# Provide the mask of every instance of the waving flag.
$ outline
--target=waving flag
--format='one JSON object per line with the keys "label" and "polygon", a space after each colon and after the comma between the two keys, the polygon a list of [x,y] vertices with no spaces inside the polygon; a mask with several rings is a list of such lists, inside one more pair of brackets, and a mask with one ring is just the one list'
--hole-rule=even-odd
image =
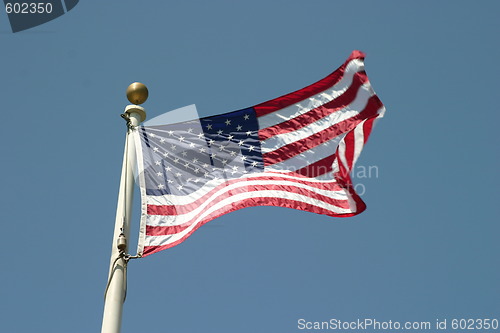
{"label": "waving flag", "polygon": [[371,131],[375,119],[383,117],[385,108],[372,89],[364,70],[364,53],[355,50],[342,66],[325,78],[305,88],[247,109],[180,123],[158,126],[141,126],[135,131],[142,204],[142,211],[138,253],[144,256],[172,247],[182,242],[202,225],[222,215],[245,207],[266,205],[292,208],[331,216],[346,217],[358,214],[367,207],[353,189],[350,174]]}

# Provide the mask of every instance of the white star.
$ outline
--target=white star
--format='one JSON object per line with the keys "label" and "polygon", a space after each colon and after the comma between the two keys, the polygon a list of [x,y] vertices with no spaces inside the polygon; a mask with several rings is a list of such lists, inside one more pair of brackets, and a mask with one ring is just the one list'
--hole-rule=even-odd
{"label": "white star", "polygon": [[[296,104],[297,107],[300,108],[300,112],[301,111],[305,109],[305,107],[299,104]],[[313,98],[309,99],[312,100],[312,99]]]}
{"label": "white star", "polygon": [[211,145],[216,142],[212,139],[210,139],[208,143],[210,145]]}
{"label": "white star", "polygon": [[236,166],[234,166],[232,167],[233,171],[237,171],[238,167]]}
{"label": "white star", "polygon": [[257,166],[258,162],[257,161],[253,161],[252,164],[253,167]]}
{"label": "white star", "polygon": [[219,130],[217,131],[218,135],[220,135],[224,132],[221,130]]}
{"label": "white star", "polygon": [[204,175],[205,178],[208,178],[209,177],[209,173],[207,172],[205,172]]}
{"label": "white star", "polygon": [[248,120],[250,116],[247,114],[244,115],[244,120]]}
{"label": "white star", "polygon": [[219,148],[220,151],[224,151],[225,149],[225,147],[221,145]]}
{"label": "white star", "polygon": [[205,163],[201,166],[206,169],[207,168],[210,166],[206,163]]}
{"label": "white star", "polygon": [[199,149],[200,153],[202,153],[206,151],[207,150],[203,147],[202,147],[200,148]]}
{"label": "white star", "polygon": [[167,171],[171,171],[173,169],[169,166],[168,166],[164,169]]}
{"label": "white star", "polygon": [[170,153],[167,152],[163,153],[164,158],[165,157],[168,157],[170,155],[168,154]]}
{"label": "white star", "polygon": [[194,181],[196,183],[200,181],[200,179],[199,178],[195,178]]}
{"label": "white star", "polygon": [[189,145],[191,148],[195,147],[195,144],[191,142]]}
{"label": "white star", "polygon": [[235,156],[236,155],[236,151],[231,151],[230,154],[231,156]]}
{"label": "white star", "polygon": [[159,150],[159,148],[158,147],[154,147],[153,150],[154,152],[158,152]]}
{"label": "white star", "polygon": [[185,168],[188,168],[189,164],[189,162],[186,162],[184,165]]}
{"label": "white star", "polygon": [[164,174],[161,172],[157,172],[157,176],[160,177]]}
{"label": "white star", "polygon": [[174,174],[177,176],[175,177],[181,177],[182,175],[182,174],[178,172],[179,173]]}
{"label": "white star", "polygon": [[242,155],[241,158],[242,161],[244,161],[248,158],[244,155]]}
{"label": "white star", "polygon": [[188,128],[187,132],[190,133],[194,132],[193,131],[193,129],[192,128]]}
{"label": "white star", "polygon": [[169,136],[173,136],[173,133],[175,133],[171,130],[167,132]]}
{"label": "white star", "polygon": [[183,189],[183,185],[179,185],[177,188],[179,191]]}
{"label": "white star", "polygon": [[210,156],[213,160],[216,156],[216,154],[215,153],[211,153]]}
{"label": "white star", "polygon": [[225,122],[225,123],[228,127],[231,123],[231,120],[227,119]]}
{"label": "white star", "polygon": [[179,163],[179,158],[175,158],[174,161],[175,163]]}
{"label": "white star", "polygon": [[244,143],[243,139],[242,141],[241,139],[238,143],[239,146],[243,145]]}
{"label": "white star", "polygon": [[195,173],[199,173],[200,171],[199,167],[198,169],[197,167],[194,171]]}
{"label": "white star", "polygon": [[235,137],[233,135],[229,135],[228,137],[228,141],[230,141]]}
{"label": "white star", "polygon": [[176,150],[177,147],[175,145],[171,145],[171,149],[174,150]]}
{"label": "white star", "polygon": [[240,131],[242,128],[241,124],[240,126],[239,124],[236,128],[237,131]]}
{"label": "white star", "polygon": [[166,186],[163,184],[159,184],[158,187],[158,189],[162,189]]}
{"label": "white star", "polygon": [[157,137],[156,136],[154,133],[150,133],[150,137],[153,138]]}
{"label": "white star", "polygon": [[170,179],[166,181],[170,184],[173,183],[173,180]]}
{"label": "white star", "polygon": [[165,142],[165,138],[161,138],[160,143],[164,143]]}
{"label": "white star", "polygon": [[198,159],[197,158],[193,158],[192,163],[197,163]]}
{"label": "white star", "polygon": [[159,166],[160,164],[161,166],[161,162],[159,161],[155,161],[155,164]]}
{"label": "white star", "polygon": [[213,129],[212,128],[212,124],[207,124],[206,128],[209,130]]}
{"label": "white star", "polygon": [[223,160],[222,161],[223,166],[224,165],[227,164],[227,160],[225,159]]}
{"label": "white star", "polygon": [[183,155],[181,156],[185,156],[183,157],[187,156],[187,151],[183,151],[181,154]]}
{"label": "white star", "polygon": [[253,145],[250,145],[248,149],[249,151],[253,151],[254,147]]}
{"label": "white star", "polygon": [[204,136],[204,134],[202,133],[200,133],[197,135],[199,139],[202,139]]}
{"label": "white star", "polygon": [[181,142],[182,142],[186,139],[182,136],[181,136],[177,139]]}
{"label": "white star", "polygon": [[246,134],[248,136],[250,136],[252,133],[252,131],[247,131]]}

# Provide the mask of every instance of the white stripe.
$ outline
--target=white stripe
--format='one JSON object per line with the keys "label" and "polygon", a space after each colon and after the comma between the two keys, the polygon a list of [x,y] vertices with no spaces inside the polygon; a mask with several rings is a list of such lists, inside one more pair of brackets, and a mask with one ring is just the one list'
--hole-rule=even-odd
{"label": "white stripe", "polygon": [[366,106],[370,97],[374,95],[374,92],[369,83],[366,83],[359,88],[355,99],[351,104],[340,110],[339,110],[304,127],[291,132],[279,134],[269,138],[261,142],[263,153],[269,153],[293,142],[304,139],[314,134],[322,131],[339,123],[355,116],[361,112]]}
{"label": "white stripe", "polygon": [[354,169],[354,166],[358,158],[359,157],[364,145],[364,132],[363,128],[365,121],[366,123],[366,118],[365,120],[358,124],[354,130],[354,148],[352,165],[352,169]]}
{"label": "white stripe", "polygon": [[[362,123],[358,124],[355,129],[355,133],[359,132],[359,134],[355,136],[356,140],[356,144],[354,156],[353,168],[364,146],[364,131],[362,131],[363,125],[366,120],[365,118]],[[345,156],[345,143],[343,139],[347,133],[344,133],[344,135],[338,146],[338,151],[341,158],[343,164],[347,167]],[[382,106],[377,112],[379,114],[372,125],[372,130],[379,118],[383,117],[386,108]],[[340,171],[337,158],[335,158],[332,164],[332,175]],[[271,170],[273,166],[266,166],[266,171],[267,169]],[[360,136],[360,135],[362,135],[362,140]],[[286,161],[280,163],[286,163]]]}
{"label": "white stripe", "polygon": [[[345,154],[345,149],[346,145],[344,140],[342,140],[339,145],[338,150],[338,155],[340,158],[340,163],[344,164],[346,171],[347,169],[349,174],[351,171],[348,166]],[[352,199],[351,195],[348,195],[349,207],[354,207],[353,211],[357,211],[357,206],[355,201]],[[336,172],[340,171],[338,164],[339,163],[338,159],[335,159],[333,166],[334,170],[334,172]]]}
{"label": "white stripe", "polygon": [[283,172],[287,171],[292,172],[300,169],[323,159],[335,153],[340,141],[344,138],[347,133],[346,132],[326,142],[308,150],[300,154],[294,156],[286,160],[273,164],[274,165],[265,166],[265,170]]}
{"label": "white stripe", "polygon": [[[263,198],[285,198],[298,201],[317,206],[330,211],[333,213],[339,213],[341,214],[354,212],[352,210],[340,208],[318,200],[300,194],[283,191],[259,191],[257,192],[253,192],[243,193],[226,198],[204,212],[204,214],[197,218],[189,227],[178,233],[173,235],[157,236],[146,236],[146,246],[160,246],[172,243],[182,238],[186,235],[202,220],[207,216],[216,211],[225,207],[229,210],[231,208],[233,203],[239,202],[248,198],[256,197]],[[149,222],[148,225],[152,225]]]}
{"label": "white stripe", "polygon": [[[386,110],[384,106],[383,106],[376,112],[379,114],[374,122],[378,122],[376,121],[380,118],[383,118]],[[372,125],[372,129],[373,131],[373,127]]]}
{"label": "white stripe", "polygon": [[[248,181],[238,182],[228,186],[226,186],[211,195],[198,206],[195,209],[183,214],[178,214],[175,216],[175,220],[169,220],[167,225],[180,225],[190,221],[208,206],[217,198],[223,196],[233,196],[231,192],[237,189],[239,190],[256,185],[260,185],[264,186],[269,185],[287,185],[311,191],[317,194],[338,200],[346,200],[347,198],[344,190],[336,191],[332,191],[320,189],[291,181],[288,181],[260,180]],[[174,204],[178,209],[180,205],[190,204],[196,201],[189,196],[179,198],[180,203],[174,201],[170,203],[155,203],[158,205],[170,205]],[[249,197],[259,197],[258,193],[264,192],[269,190],[254,191],[248,190],[246,192]],[[158,220],[155,222],[149,222],[146,224],[155,226],[160,225],[164,225],[167,221]],[[290,193],[291,192],[277,191],[276,192]],[[160,224],[150,224],[152,223],[162,223]],[[239,194],[233,195],[238,196]]]}
{"label": "white stripe", "polygon": [[[174,202],[180,204],[186,204],[194,202],[205,195],[212,189],[225,182],[223,179],[215,180],[210,180],[197,190],[187,195],[183,195],[167,194],[159,196],[147,195],[145,202],[148,204],[159,205],[170,205]],[[317,180],[303,177],[295,176],[291,174],[274,174],[270,172],[261,172],[257,173],[250,173],[237,178],[248,183],[247,178],[255,178],[264,177],[268,179],[273,177],[290,179],[290,181],[296,180],[322,184],[327,183],[336,184],[335,179],[327,182],[323,180]]]}
{"label": "white stripe", "polygon": [[339,145],[338,150],[338,156],[340,157],[340,161],[344,166],[346,170],[349,170],[345,155],[345,149],[346,145],[344,140],[342,140]]}
{"label": "white stripe", "polygon": [[144,247],[146,236],[147,210],[146,197],[146,190],[144,172],[144,163],[142,145],[139,134],[137,128],[133,128],[131,133],[135,144],[137,163],[137,168],[138,176],[141,198],[141,213],[139,233],[137,249],[137,253],[142,255]]}
{"label": "white stripe", "polygon": [[362,59],[354,59],[349,62],[346,68],[342,79],[338,83],[322,92],[300,102],[258,118],[259,128],[264,128],[273,126],[298,116],[333,100],[342,94],[351,86],[354,75],[358,72],[364,70],[364,64]]}
{"label": "white stripe", "polygon": [[[355,140],[355,144],[353,158],[352,167],[354,170],[354,165],[355,165],[364,147],[364,139],[365,135],[363,127],[367,119],[364,120],[358,124],[354,131]],[[377,111],[378,115],[373,124],[372,125],[372,130],[373,128],[376,120],[379,118],[383,117],[385,111],[385,107],[382,107]]]}

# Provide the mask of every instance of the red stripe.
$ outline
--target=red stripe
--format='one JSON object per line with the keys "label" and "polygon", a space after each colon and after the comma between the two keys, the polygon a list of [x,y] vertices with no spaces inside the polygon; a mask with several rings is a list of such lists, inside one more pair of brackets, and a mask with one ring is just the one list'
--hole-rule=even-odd
{"label": "red stripe", "polygon": [[345,159],[343,159],[347,162],[347,166],[348,172],[352,171],[354,157],[355,143],[355,134],[354,130],[348,133],[343,139],[345,144],[344,155]]}
{"label": "red stripe", "polygon": [[[322,208],[317,206],[290,199],[282,198],[278,198],[270,197],[272,198],[265,197],[252,198],[248,198],[237,202],[233,204],[224,206],[201,220],[203,224],[220,216],[233,211],[232,208],[238,206],[240,202],[251,201],[257,199],[264,199],[268,202],[273,202],[276,198],[281,204],[276,204],[269,203],[268,206],[278,206],[302,210],[325,215],[336,216],[339,214],[327,209]],[[146,226],[146,234],[150,236],[173,235],[181,232],[190,227],[199,216],[199,213],[193,220],[177,226]],[[345,209],[349,209],[349,204],[347,200],[343,200],[343,205]],[[303,209],[304,206],[315,207],[314,209]],[[252,206],[260,206],[261,203],[249,205]]]}
{"label": "red stripe", "polygon": [[[172,205],[147,205],[147,211],[148,215],[166,215],[170,216],[186,214],[194,210],[204,203],[210,201],[209,205],[205,207],[203,211],[193,217],[190,221],[185,223],[184,226],[187,227],[207,210],[221,201],[231,196],[243,193],[262,191],[286,191],[299,194],[313,198],[338,207],[348,209],[345,200],[337,200],[310,190],[291,185],[256,185],[246,186],[243,180],[241,186],[219,195],[215,191],[214,196],[214,198],[207,195],[192,203],[178,206]],[[335,187],[339,187],[335,184],[331,184]],[[178,227],[174,225],[174,229]],[[172,233],[177,233],[177,231]]]}
{"label": "red stripe", "polygon": [[347,169],[342,160],[340,157],[340,154],[338,150],[337,150],[336,154],[336,158],[338,162],[339,171],[334,174],[335,179],[342,183],[346,186],[351,186],[350,170]]}
{"label": "red stripe", "polygon": [[[335,183],[327,182],[316,182],[310,181],[306,176],[302,179],[293,179],[282,176],[278,173],[273,172],[269,172],[264,176],[228,180],[218,185],[192,203],[199,205],[208,200],[215,194],[223,188],[237,183],[253,181],[289,181],[295,183],[303,184],[312,187],[324,190],[335,191],[339,191],[343,189]],[[190,211],[190,209],[180,209],[180,208],[188,205],[155,205],[159,207],[170,207],[165,209],[165,214],[159,214],[162,215],[175,215],[184,214]],[[147,214],[157,214],[152,211],[148,210]],[[302,177],[300,174],[292,174],[293,176]],[[154,205],[147,205],[153,207]]]}
{"label": "red stripe", "polygon": [[365,55],[362,51],[353,51],[345,63],[332,73],[323,79],[304,88],[277,98],[257,105],[254,108],[258,117],[268,114],[289,106],[319,93],[339,82],[343,76],[346,67],[349,62],[354,59],[364,59]]}
{"label": "red stripe", "polygon": [[[314,178],[325,174],[332,171],[332,166],[336,156],[335,152],[333,152],[332,155],[328,156],[325,158],[300,169],[294,172],[307,177]],[[364,143],[365,145],[371,133],[375,119],[377,119],[377,115],[373,117],[368,119],[363,123]],[[352,164],[351,167],[352,170]]]}
{"label": "red stripe", "polygon": [[[330,216],[339,217],[350,217],[361,213],[365,208],[364,204],[361,200],[362,204],[358,204],[358,210],[355,212],[343,214],[338,214],[317,206],[294,201],[281,198],[248,198],[248,199],[240,201],[231,206],[231,208],[222,212],[218,211],[213,213],[198,224],[187,234],[180,239],[172,243],[161,246],[145,246],[144,248],[143,257],[147,256],[156,252],[176,246],[188,238],[195,231],[204,224],[220,216],[246,207],[263,206],[274,206],[297,209]],[[355,200],[357,204],[359,202]]]}
{"label": "red stripe", "polygon": [[352,84],[344,93],[331,101],[317,108],[311,110],[299,116],[290,119],[281,123],[259,130],[259,139],[262,141],[276,135],[294,131],[304,127],[333,113],[334,112],[344,108],[353,102],[356,97],[361,86],[368,81],[368,79],[365,72],[359,72],[354,75]]}
{"label": "red stripe", "polygon": [[377,117],[374,117],[367,120],[366,120],[363,126],[364,138],[364,143],[365,145],[367,141],[372,130],[375,119],[377,119]]}
{"label": "red stripe", "polygon": [[356,210],[357,214],[358,214],[366,210],[366,205],[359,195],[355,192],[354,186],[350,185],[351,186],[346,186],[346,188],[350,195],[352,200],[355,202],[356,206]]}
{"label": "red stripe", "polygon": [[335,158],[335,152],[331,152],[333,154],[325,158],[314,163],[308,165],[294,172],[304,176],[313,178],[320,176],[324,174],[332,171],[332,164]]}
{"label": "red stripe", "polygon": [[[349,166],[345,167],[339,158],[340,167],[339,168],[339,172],[335,174],[335,179],[341,179],[349,186],[351,183],[350,173],[354,166],[353,162],[354,156],[354,131],[351,131],[344,139],[345,146],[345,150],[344,157]],[[378,114],[373,116],[366,120],[363,124],[363,130],[364,140],[363,147],[361,147],[361,151],[362,150],[368,139],[372,129],[374,121],[378,118]],[[335,156],[339,156],[338,149]]]}
{"label": "red stripe", "polygon": [[383,105],[376,95],[369,98],[366,108],[355,116],[340,122],[322,131],[314,133],[313,135],[286,145],[276,150],[263,154],[265,166],[272,165],[286,160],[300,154],[321,144],[341,134],[352,130],[363,120],[377,114],[378,109]]}

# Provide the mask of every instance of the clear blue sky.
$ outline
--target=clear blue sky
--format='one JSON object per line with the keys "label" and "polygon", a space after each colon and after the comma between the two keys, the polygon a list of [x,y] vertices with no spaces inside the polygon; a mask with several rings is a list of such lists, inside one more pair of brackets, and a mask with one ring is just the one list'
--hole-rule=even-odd
{"label": "clear blue sky", "polygon": [[[367,211],[354,218],[338,219],[276,207],[256,207],[231,213],[207,224],[180,246],[130,263],[122,332],[270,332],[299,332],[297,321],[351,320],[373,318],[382,321],[431,321],[458,318],[500,318],[499,159],[498,123],[500,3],[496,1],[284,1],[81,1],[72,11],[49,23],[13,35],[4,12],[0,14],[1,70],[0,91],[2,102],[0,216],[0,332],[96,332],[100,330],[125,132],[124,121],[119,117],[127,103],[124,91],[131,82],[140,81],[148,85],[151,95],[145,105],[150,118],[194,102],[203,117],[250,106],[300,88],[321,78],[339,66],[355,48],[367,53],[366,68],[372,84],[387,108],[386,117],[378,123],[357,165],[377,168],[378,174],[355,180],[366,188]],[[136,200],[132,243],[136,241],[139,207]]]}

